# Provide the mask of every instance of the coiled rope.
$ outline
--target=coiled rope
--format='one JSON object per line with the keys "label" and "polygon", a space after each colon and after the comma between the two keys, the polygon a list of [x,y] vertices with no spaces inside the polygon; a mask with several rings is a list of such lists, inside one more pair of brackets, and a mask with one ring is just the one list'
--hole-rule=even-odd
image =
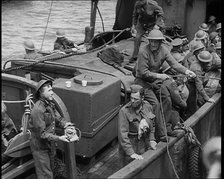
{"label": "coiled rope", "polygon": [[45,55],[45,57],[40,57],[36,59],[37,61],[31,64],[29,64],[17,67],[13,67],[5,69],[7,63],[11,61],[15,61],[17,60],[12,60],[6,61],[3,67],[3,70],[0,71],[3,73],[10,72],[16,70],[23,69],[37,64],[42,63],[46,61],[52,61],[57,60],[68,57],[76,55],[81,55],[94,52],[101,49],[105,47],[117,38],[125,31],[129,31],[130,29],[131,28],[127,28],[122,30],[116,35],[116,36],[106,43],[99,47],[88,51],[86,52],[82,52],[78,53],[76,52],[72,52],[68,54],[60,54],[60,56],[58,57],[54,57],[48,56],[47,59]]}

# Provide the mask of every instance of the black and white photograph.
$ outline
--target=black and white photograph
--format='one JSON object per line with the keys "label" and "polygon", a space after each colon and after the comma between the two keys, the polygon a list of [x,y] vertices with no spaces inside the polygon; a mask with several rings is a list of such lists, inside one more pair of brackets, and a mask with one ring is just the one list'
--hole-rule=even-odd
{"label": "black and white photograph", "polygon": [[223,9],[222,0],[2,0],[1,57],[1,87],[2,91],[1,100],[2,117],[1,128],[2,133],[1,144],[1,178],[6,179],[122,179],[126,178],[173,179],[208,179],[221,178],[221,48],[222,32],[221,25]]}

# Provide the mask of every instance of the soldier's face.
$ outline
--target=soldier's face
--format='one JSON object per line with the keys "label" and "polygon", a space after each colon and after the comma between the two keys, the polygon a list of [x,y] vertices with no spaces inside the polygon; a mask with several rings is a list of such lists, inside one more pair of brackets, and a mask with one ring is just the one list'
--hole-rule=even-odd
{"label": "soldier's face", "polygon": [[131,104],[133,108],[135,108],[139,107],[142,101],[142,99],[139,92],[135,93],[131,93],[130,100],[131,98]]}
{"label": "soldier's face", "polygon": [[50,84],[48,85],[47,85],[43,87],[42,88],[41,96],[45,99],[49,100],[49,101],[53,100],[53,95],[54,93]]}
{"label": "soldier's face", "polygon": [[161,40],[151,40],[153,39],[149,40],[149,46],[151,51],[154,51],[158,50],[162,42]]}

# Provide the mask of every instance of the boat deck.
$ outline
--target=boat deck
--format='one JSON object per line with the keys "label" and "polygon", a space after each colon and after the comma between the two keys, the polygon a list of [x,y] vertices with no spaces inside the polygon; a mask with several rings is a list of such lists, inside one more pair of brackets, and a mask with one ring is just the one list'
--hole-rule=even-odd
{"label": "boat deck", "polygon": [[[133,38],[129,39],[123,40],[115,44],[109,45],[118,49],[121,53],[125,54],[124,57],[124,61],[122,65],[123,68],[125,72],[126,72],[132,75],[130,75],[125,74],[120,71],[112,66],[105,63],[98,57],[97,58],[97,54],[100,50],[90,53],[88,53],[80,55],[76,55],[69,57],[60,59],[55,62],[65,64],[71,66],[76,66],[88,68],[105,72],[110,73],[113,75],[117,76],[125,85],[127,90],[130,90],[130,86],[134,81],[134,77],[131,73],[131,71],[127,69],[125,69],[125,66],[127,66],[131,69],[133,68],[134,64],[128,65],[128,61],[131,57],[134,43]],[[145,44],[147,42],[143,41],[141,45]]]}

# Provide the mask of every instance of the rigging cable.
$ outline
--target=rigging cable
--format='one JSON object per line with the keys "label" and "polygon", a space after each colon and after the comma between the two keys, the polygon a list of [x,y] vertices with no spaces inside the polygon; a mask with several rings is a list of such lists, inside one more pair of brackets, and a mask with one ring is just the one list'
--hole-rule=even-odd
{"label": "rigging cable", "polygon": [[52,8],[53,2],[53,0],[51,2],[51,4],[50,9],[47,21],[45,28],[45,30],[42,42],[40,50],[41,52],[43,45],[44,41],[47,29],[49,21]]}
{"label": "rigging cable", "polygon": [[169,143],[168,139],[169,140],[168,138],[166,124],[163,110],[162,101],[161,95],[162,91],[161,93],[162,89],[162,86],[164,82],[165,81],[163,81],[160,88],[159,98],[160,100],[161,111],[162,115],[161,115],[162,117],[165,129],[166,141],[167,139],[166,143],[166,147],[168,156],[171,163],[172,167],[177,179],[179,179],[179,177],[176,170],[173,162],[169,152],[169,148],[168,143]]}
{"label": "rigging cable", "polygon": [[97,5],[96,7],[98,12],[102,23],[103,32],[105,32],[104,24],[102,16],[100,11]]}

